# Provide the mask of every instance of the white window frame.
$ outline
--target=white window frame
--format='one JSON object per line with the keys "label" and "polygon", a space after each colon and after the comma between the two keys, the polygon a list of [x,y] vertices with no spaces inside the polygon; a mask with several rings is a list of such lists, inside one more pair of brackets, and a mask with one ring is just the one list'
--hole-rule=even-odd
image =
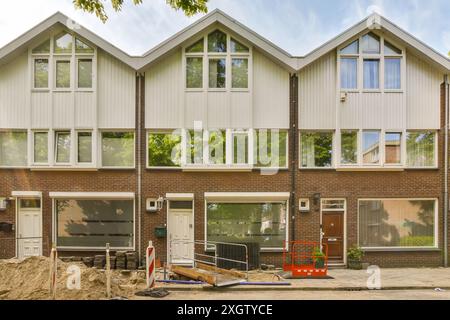
{"label": "white window frame", "polygon": [[[405,157],[404,162],[408,169],[419,170],[433,169],[437,169],[438,167],[439,150],[438,147],[439,140],[438,136],[438,131],[433,129],[428,130],[424,129],[419,129],[421,130],[406,130],[405,133],[404,141],[405,141],[404,145],[405,151]],[[432,166],[407,166],[407,163],[408,157],[406,145],[407,141],[407,134],[411,132],[432,132],[434,135],[434,165]]]}
{"label": "white window frame", "polygon": [[[74,67],[73,58],[70,56],[59,55],[53,59],[54,63],[53,74],[54,83],[53,84],[53,91],[58,92],[68,92],[73,91],[74,85]],[[57,66],[58,62],[69,62],[69,71],[70,73],[69,78],[70,84],[69,82],[69,87],[57,87]]]}
{"label": "white window frame", "polygon": [[183,141],[183,137],[182,130],[178,129],[172,129],[174,130],[166,129],[151,129],[146,131],[146,168],[149,169],[153,169],[174,170],[180,170],[182,167],[183,163],[182,158],[183,160],[183,152],[181,152],[180,159],[180,165],[178,166],[170,166],[172,167],[164,166],[150,166],[149,163],[150,158],[149,149],[149,135],[152,134],[171,134],[173,135],[178,133],[181,139],[180,140],[180,149],[182,150]]}
{"label": "white window frame", "polygon": [[358,246],[360,243],[360,201],[386,201],[395,200],[412,201],[431,200],[435,201],[435,205],[434,228],[434,246],[428,247],[400,247],[402,246],[394,247],[362,247],[362,250],[367,251],[431,251],[439,249],[439,203],[438,198],[359,198],[357,202],[357,240]]}
{"label": "white window frame", "polygon": [[[336,151],[335,153],[336,147],[336,132],[333,130],[300,130],[298,134],[299,138],[299,169],[302,170],[334,170],[336,166],[335,167],[336,159]],[[331,157],[331,166],[329,167],[316,167],[318,166],[310,167],[303,167],[301,162],[302,152],[302,142],[301,138],[302,134],[307,134],[309,133],[328,133],[332,135]]]}
{"label": "white window frame", "polygon": [[253,134],[253,139],[252,143],[253,147],[251,153],[253,153],[253,159],[254,167],[255,169],[266,170],[287,170],[289,167],[289,152],[290,146],[289,142],[290,142],[289,138],[290,130],[288,129],[274,129],[279,131],[279,133],[284,132],[286,133],[286,165],[284,166],[276,166],[278,167],[270,166],[266,167],[258,165],[258,154],[259,150],[257,148],[257,143],[258,135],[257,131],[264,130],[275,130],[273,129],[269,129],[257,128],[259,129],[254,129],[252,130]]}
{"label": "white window frame", "polygon": [[[134,129],[129,130],[123,129],[103,129],[98,131],[98,153],[99,165],[102,169],[115,170],[126,170],[135,169],[136,167],[136,130]],[[103,138],[102,140],[103,133],[133,133],[133,165],[131,166],[103,166]]]}
{"label": "white window frame", "polygon": [[[289,240],[290,226],[290,215],[289,198],[289,194],[284,201],[279,199],[270,200],[271,193],[263,193],[259,194],[255,192],[253,196],[252,193],[229,193],[229,195],[236,195],[237,199],[236,200],[230,199],[214,199],[214,196],[210,197],[205,192],[204,209],[204,233],[206,242],[204,247],[206,252],[213,252],[214,250],[207,248],[207,233],[208,211],[208,203],[223,203],[240,204],[242,203],[247,204],[256,203],[254,204],[269,203],[281,203],[286,205],[286,237],[285,239],[287,244]],[[261,247],[261,252],[283,252],[286,248],[281,247],[273,248],[267,248]],[[265,195],[268,197],[266,199],[260,198]],[[252,197],[256,197],[258,199],[252,199]],[[248,197],[248,200],[243,199]],[[274,195],[277,193],[273,193]]]}
{"label": "white window frame", "polygon": [[[95,147],[94,141],[95,139],[93,130],[78,130],[75,132],[76,142],[76,143],[74,147],[75,158],[75,162],[77,166],[84,167],[92,167],[95,162],[95,151],[94,153]],[[78,159],[79,153],[79,134],[82,133],[90,133],[91,135],[91,162],[79,162],[79,157]]]}
{"label": "white window frame", "polygon": [[[48,166],[50,165],[51,155],[51,149],[50,145],[52,140],[51,137],[50,130],[33,130],[31,133],[31,145],[32,153],[31,151],[32,165],[35,166]],[[35,159],[35,134],[38,133],[46,133],[47,135],[47,162],[36,162]]]}
{"label": "white window frame", "polygon": [[[75,72],[75,84],[74,84],[77,91],[84,92],[92,92],[96,86],[96,81],[95,83],[96,78],[95,73],[96,68],[95,67],[96,63],[95,62],[95,57],[91,54],[80,54],[80,53],[76,55],[76,60],[75,58],[76,63]],[[79,64],[80,60],[91,60],[92,65],[91,86],[90,88],[80,88],[79,85]]]}
{"label": "white window frame", "polygon": [[80,250],[88,252],[93,251],[105,250],[105,247],[85,247],[81,246],[73,247],[62,247],[58,246],[57,241],[57,218],[56,201],[59,200],[133,200],[133,247],[111,247],[112,250],[127,250],[134,251],[136,246],[136,201],[133,193],[131,196],[129,193],[116,193],[112,192],[98,193],[95,192],[91,193],[63,193],[51,192],[50,196],[52,199],[52,235],[53,243],[55,243],[58,250],[63,251],[67,251]]}
{"label": "white window frame", "polygon": [[[253,50],[252,46],[249,42],[237,35],[231,33],[220,27],[213,27],[202,33],[201,36],[193,38],[182,47],[182,60],[183,78],[184,82],[183,86],[186,92],[250,92],[252,75],[252,54]],[[186,77],[187,57],[201,57],[203,64],[203,86],[200,88],[187,88]],[[226,63],[225,88],[209,88],[209,59],[225,59]],[[241,59],[248,59],[248,88],[232,88],[232,58]],[[208,35],[216,31],[219,31],[226,34],[227,48],[227,52],[208,52]],[[231,39],[232,38],[248,48],[249,52],[243,53],[231,53]],[[203,38],[203,52],[190,53],[186,52],[186,49],[197,42]]]}
{"label": "white window frame", "polygon": [[[27,163],[29,163],[30,159],[30,152],[29,148],[30,138],[29,130],[17,129],[0,129],[0,133],[7,132],[19,132],[26,133],[27,135],[27,142],[26,155]],[[9,169],[22,168],[26,168],[29,166],[27,165],[18,165],[8,166],[0,165],[0,169]]]}
{"label": "white window frame", "polygon": [[[59,130],[54,130],[53,139],[53,152],[54,152],[53,156],[53,160],[54,164],[56,167],[65,166],[71,166],[73,163],[73,157],[74,151],[73,153],[74,144],[74,140],[72,131],[69,129],[70,130],[64,129],[66,130],[63,129]],[[70,142],[69,155],[69,161],[67,162],[58,162],[57,159],[58,148],[57,143],[58,135],[61,133],[69,133]]]}
{"label": "white window frame", "polygon": [[[347,41],[337,48],[337,68],[338,74],[337,79],[339,92],[354,92],[361,93],[359,92],[375,93],[404,92],[406,79],[406,48],[393,39],[388,39],[381,33],[375,30],[371,30],[353,38]],[[341,87],[341,58],[357,58],[357,88],[353,89],[346,89]],[[385,58],[400,58],[400,75],[401,73],[400,82],[400,89],[385,89]],[[363,65],[365,59],[375,59],[379,60],[379,89],[365,89],[363,84],[364,80],[364,70]],[[364,54],[362,48],[362,38],[368,33],[372,33],[380,38],[380,54]],[[359,50],[357,54],[348,54],[342,53],[340,51],[357,40],[359,41],[358,50]],[[401,54],[385,54],[385,41],[388,42],[400,50],[401,50]]]}

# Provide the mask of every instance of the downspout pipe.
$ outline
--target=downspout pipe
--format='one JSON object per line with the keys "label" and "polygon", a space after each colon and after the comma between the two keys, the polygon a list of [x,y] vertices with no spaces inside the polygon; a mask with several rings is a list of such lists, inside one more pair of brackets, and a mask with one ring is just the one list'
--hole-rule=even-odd
{"label": "downspout pipe", "polygon": [[142,228],[141,224],[142,204],[142,147],[141,143],[142,127],[142,84],[143,76],[141,73],[137,73],[136,77],[137,83],[137,130],[136,135],[137,139],[136,143],[137,147],[137,200],[138,204],[137,208],[138,222],[138,256],[139,266],[143,265],[142,264],[141,253],[141,238]]}
{"label": "downspout pipe", "polygon": [[298,78],[296,73],[290,75],[290,117],[291,115],[290,124],[291,135],[290,140],[290,151],[291,185],[290,210],[291,220],[292,225],[291,228],[291,241],[295,241],[296,239],[295,231],[296,215],[297,208],[296,204],[297,198],[296,194],[297,192],[296,180],[297,168],[297,161],[298,131],[297,127],[298,119]]}
{"label": "downspout pipe", "polygon": [[448,208],[449,204],[448,185],[448,175],[449,145],[449,82],[448,75],[444,75],[444,88],[445,94],[444,98],[445,102],[445,125],[444,127],[445,131],[444,135],[445,139],[444,162],[444,224],[444,267],[448,267]]}

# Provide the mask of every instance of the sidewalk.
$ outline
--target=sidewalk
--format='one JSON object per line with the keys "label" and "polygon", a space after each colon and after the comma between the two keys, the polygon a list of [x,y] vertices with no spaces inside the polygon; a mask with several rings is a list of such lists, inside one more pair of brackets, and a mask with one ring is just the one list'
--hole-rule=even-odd
{"label": "sidewalk", "polygon": [[[313,291],[322,290],[356,290],[369,290],[367,286],[367,281],[372,275],[363,270],[333,269],[327,273],[334,279],[287,279],[284,281],[292,283],[290,286],[264,286],[240,285],[223,288],[217,288],[207,285],[179,285],[158,283],[158,287],[164,287],[171,290],[214,290],[237,291],[275,290],[279,291],[288,290],[309,290]],[[402,268],[400,269],[380,269],[381,283],[381,290],[414,290],[442,288],[440,289],[450,290],[450,268]]]}

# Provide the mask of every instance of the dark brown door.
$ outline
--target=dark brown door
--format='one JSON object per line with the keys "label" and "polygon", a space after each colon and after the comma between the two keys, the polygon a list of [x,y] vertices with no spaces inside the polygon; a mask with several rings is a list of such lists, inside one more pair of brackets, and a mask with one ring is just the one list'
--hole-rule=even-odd
{"label": "dark brown door", "polygon": [[323,235],[322,242],[328,246],[328,256],[329,262],[343,262],[344,258],[344,247],[343,243],[344,239],[344,212],[322,212],[322,229]]}

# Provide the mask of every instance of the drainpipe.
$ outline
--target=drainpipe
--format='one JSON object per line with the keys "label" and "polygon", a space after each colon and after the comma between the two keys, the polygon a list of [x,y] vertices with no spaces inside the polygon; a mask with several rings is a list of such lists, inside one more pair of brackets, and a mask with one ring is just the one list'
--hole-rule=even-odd
{"label": "drainpipe", "polygon": [[137,127],[136,125],[137,130],[136,134],[137,138],[137,184],[138,218],[138,256],[139,266],[143,265],[142,264],[141,255],[141,235],[142,229],[141,225],[142,203],[142,149],[141,143],[142,127],[141,123],[142,115],[141,116],[142,108],[142,82],[143,76],[141,73],[137,73],[136,77],[137,81]]}
{"label": "drainpipe", "polygon": [[449,203],[448,186],[448,160],[449,154],[448,150],[449,146],[449,90],[449,84],[448,75],[444,76],[445,95],[444,100],[445,98],[445,141],[444,164],[444,171],[445,169],[444,176],[444,267],[448,267],[448,207]]}
{"label": "drainpipe", "polygon": [[291,231],[291,240],[295,241],[296,238],[295,233],[295,222],[297,208],[296,205],[297,198],[296,193],[297,156],[298,136],[297,124],[298,120],[298,78],[296,74],[291,74],[290,77],[290,127],[291,133],[290,142],[290,160],[291,182],[290,212],[292,224]]}

